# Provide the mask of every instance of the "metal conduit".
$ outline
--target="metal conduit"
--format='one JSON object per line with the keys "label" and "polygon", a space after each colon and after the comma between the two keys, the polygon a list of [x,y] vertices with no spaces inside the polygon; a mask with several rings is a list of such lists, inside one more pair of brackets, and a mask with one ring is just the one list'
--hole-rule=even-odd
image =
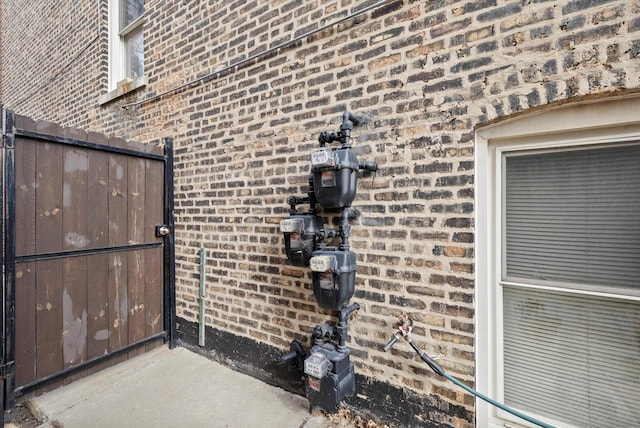
{"label": "metal conduit", "polygon": [[238,70],[245,67],[254,61],[258,61],[281,49],[286,48],[301,40],[328,29],[348,20],[361,15],[395,0],[382,0],[362,9],[347,15],[331,23],[305,33],[273,47],[232,64],[220,70],[214,72],[161,93],[141,100],[125,104],[121,106],[124,109],[145,104],[170,94],[174,94],[190,88],[195,87],[205,82],[213,80],[227,73]]}

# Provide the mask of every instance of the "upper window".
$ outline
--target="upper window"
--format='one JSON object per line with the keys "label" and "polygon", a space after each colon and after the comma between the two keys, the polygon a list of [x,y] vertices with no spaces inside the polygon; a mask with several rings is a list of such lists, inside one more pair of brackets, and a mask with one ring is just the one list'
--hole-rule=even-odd
{"label": "upper window", "polygon": [[[640,278],[640,122],[632,113],[639,106],[636,98],[565,108],[478,131],[477,184],[477,207],[478,389],[510,406],[559,427],[635,426],[640,417]],[[497,427],[522,422],[504,412],[478,403],[478,426]]]}
{"label": "upper window", "polygon": [[122,42],[125,60],[124,74],[126,78],[134,79],[143,75],[144,71],[144,52],[142,19],[144,10],[144,0],[120,0],[120,18],[119,35]]}
{"label": "upper window", "polygon": [[120,83],[138,79],[144,76],[144,50],[143,27],[144,0],[110,0],[110,71],[109,86],[110,90],[115,90]]}

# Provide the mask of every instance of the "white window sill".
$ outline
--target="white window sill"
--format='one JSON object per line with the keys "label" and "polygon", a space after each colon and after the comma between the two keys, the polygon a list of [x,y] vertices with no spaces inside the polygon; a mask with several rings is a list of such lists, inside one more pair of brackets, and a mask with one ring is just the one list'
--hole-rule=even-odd
{"label": "white window sill", "polygon": [[98,102],[99,105],[103,105],[121,97],[147,85],[147,77],[144,75],[135,79],[126,79],[118,82],[116,89],[113,90],[99,97]]}

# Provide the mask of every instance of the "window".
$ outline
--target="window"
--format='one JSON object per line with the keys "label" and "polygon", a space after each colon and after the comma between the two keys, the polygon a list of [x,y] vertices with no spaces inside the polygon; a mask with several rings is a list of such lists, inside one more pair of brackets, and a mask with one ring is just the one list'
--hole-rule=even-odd
{"label": "window", "polygon": [[[635,426],[640,418],[640,294],[640,122],[624,109],[637,110],[640,100],[633,98],[565,108],[478,131],[478,253],[486,253],[477,259],[478,335],[478,388],[515,409],[562,427]],[[508,414],[478,403],[478,426],[503,426],[507,421],[520,422]]]}
{"label": "window", "polygon": [[142,76],[144,72],[144,55],[143,34],[142,21],[144,5],[144,0],[120,0],[120,11],[119,34],[123,47],[124,59],[124,68],[125,78],[129,78],[134,79]]}
{"label": "window", "polygon": [[144,70],[144,50],[143,27],[144,0],[111,0],[109,8],[110,32],[110,57],[109,90],[114,91],[124,83],[128,85],[123,92],[137,88],[143,84]]}

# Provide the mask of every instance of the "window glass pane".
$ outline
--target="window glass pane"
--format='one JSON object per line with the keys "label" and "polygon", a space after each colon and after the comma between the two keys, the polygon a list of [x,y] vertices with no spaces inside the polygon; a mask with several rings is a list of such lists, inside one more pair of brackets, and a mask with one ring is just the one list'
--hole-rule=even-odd
{"label": "window glass pane", "polygon": [[504,395],[506,404],[531,414],[582,427],[637,427],[640,420],[640,319],[640,302],[504,286]]}
{"label": "window glass pane", "polygon": [[622,147],[569,151],[506,157],[505,201],[506,273],[508,278],[524,278],[530,281],[554,281],[640,289],[640,145]]}
{"label": "window glass pane", "polygon": [[126,77],[134,79],[141,76],[144,74],[144,55],[143,32],[142,26],[128,34],[125,39],[126,51]]}
{"label": "window glass pane", "polygon": [[121,22],[120,30],[124,29],[142,15],[144,10],[144,0],[120,0],[121,19],[120,24]]}

